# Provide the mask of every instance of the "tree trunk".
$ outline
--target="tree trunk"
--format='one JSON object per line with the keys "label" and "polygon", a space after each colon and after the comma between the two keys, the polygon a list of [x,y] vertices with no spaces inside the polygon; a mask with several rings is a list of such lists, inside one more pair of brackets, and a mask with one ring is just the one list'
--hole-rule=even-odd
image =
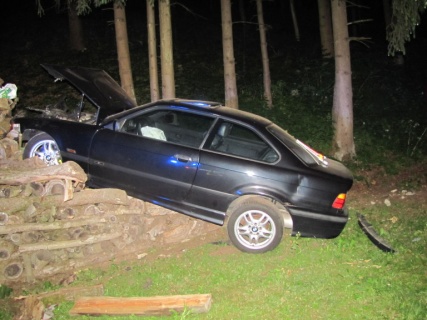
{"label": "tree trunk", "polygon": [[346,4],[345,0],[332,0],[331,3],[333,22],[333,29],[335,48],[335,80],[333,104],[332,115],[334,130],[333,149],[334,157],[340,160],[347,160],[352,158],[356,155],[353,134],[353,113],[352,90],[351,67],[349,41],[347,23]]}
{"label": "tree trunk", "polygon": [[224,72],[225,94],[225,105],[234,108],[238,109],[238,98],[236,81],[235,64],[233,42],[232,22],[231,11],[231,5],[230,0],[221,0],[221,7],[222,29],[223,53]]}
{"label": "tree trunk", "polygon": [[242,74],[245,75],[246,73],[246,58],[247,50],[246,46],[247,32],[247,21],[245,7],[245,0],[239,0],[239,7],[240,19],[242,23],[242,39],[240,39],[242,44],[242,60],[241,64]]}
{"label": "tree trunk", "polygon": [[68,5],[68,9],[69,31],[69,37],[70,35],[69,41],[71,50],[73,50],[81,52],[85,50],[82,30],[81,21],[77,13],[76,6],[76,1],[71,1]]}
{"label": "tree trunk", "polygon": [[170,0],[159,0],[159,12],[160,30],[161,64],[162,86],[162,98],[167,99],[175,98],[175,91],[174,68],[173,53],[172,30],[171,23]]}
{"label": "tree trunk", "polygon": [[264,96],[268,107],[271,108],[272,106],[271,82],[268,52],[267,48],[266,31],[263,14],[263,9],[262,0],[257,0],[256,3],[257,7],[258,25],[259,23],[260,41],[262,58],[263,72]]}
{"label": "tree trunk", "polygon": [[391,5],[390,0],[383,0],[383,7],[385,26],[386,30],[388,29],[391,23],[392,13],[392,9]]}
{"label": "tree trunk", "polygon": [[333,37],[331,17],[331,5],[330,0],[318,0],[319,25],[320,33],[322,54],[324,58],[333,58],[334,48]]}
{"label": "tree trunk", "polygon": [[290,0],[290,8],[292,19],[293,24],[294,28],[294,32],[296,41],[299,42],[300,40],[300,35],[298,23],[296,13],[295,11],[294,0]]}
{"label": "tree trunk", "polygon": [[158,75],[157,60],[157,49],[156,30],[155,21],[154,2],[151,6],[150,0],[146,0],[147,16],[147,22],[148,44],[149,66],[150,87],[150,91],[151,101],[155,101],[160,98],[159,93]]}
{"label": "tree trunk", "polygon": [[128,41],[128,36],[127,32],[126,19],[125,9],[121,2],[116,0],[114,3],[114,16],[116,37],[116,41],[118,57],[121,86],[128,95],[136,102],[132,74]]}

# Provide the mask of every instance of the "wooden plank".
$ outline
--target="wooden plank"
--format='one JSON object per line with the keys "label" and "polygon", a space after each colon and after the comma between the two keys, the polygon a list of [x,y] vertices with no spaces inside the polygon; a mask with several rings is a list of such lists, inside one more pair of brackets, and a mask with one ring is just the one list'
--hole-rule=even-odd
{"label": "wooden plank", "polygon": [[172,311],[180,313],[188,309],[193,313],[204,313],[208,312],[211,306],[212,300],[211,294],[195,294],[193,295],[159,296],[149,297],[82,297],[76,300],[75,304],[69,313],[72,315],[170,315]]}

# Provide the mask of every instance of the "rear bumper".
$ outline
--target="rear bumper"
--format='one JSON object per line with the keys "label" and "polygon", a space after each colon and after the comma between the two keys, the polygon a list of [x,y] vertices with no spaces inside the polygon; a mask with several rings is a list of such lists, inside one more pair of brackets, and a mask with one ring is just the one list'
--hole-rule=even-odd
{"label": "rear bumper", "polygon": [[293,226],[292,235],[299,235],[305,237],[328,238],[336,238],[343,230],[349,219],[347,208],[341,211],[340,210],[339,215],[327,215],[319,213],[307,211],[295,208],[287,208],[292,216],[293,222]]}
{"label": "rear bumper", "polygon": [[365,216],[359,213],[357,213],[358,221],[359,225],[363,231],[374,244],[383,251],[385,252],[389,252],[394,253],[395,251],[388,242],[384,239],[377,233],[372,225],[366,220]]}

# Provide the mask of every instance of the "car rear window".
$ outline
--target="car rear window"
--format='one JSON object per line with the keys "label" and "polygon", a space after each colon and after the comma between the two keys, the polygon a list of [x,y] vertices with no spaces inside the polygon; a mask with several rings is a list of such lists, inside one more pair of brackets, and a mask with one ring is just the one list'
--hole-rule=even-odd
{"label": "car rear window", "polygon": [[293,153],[302,161],[309,166],[316,165],[325,164],[327,160],[321,160],[325,157],[311,149],[303,143],[294,137],[285,130],[275,124],[270,124],[272,125],[267,126],[267,130],[275,136],[279,140]]}

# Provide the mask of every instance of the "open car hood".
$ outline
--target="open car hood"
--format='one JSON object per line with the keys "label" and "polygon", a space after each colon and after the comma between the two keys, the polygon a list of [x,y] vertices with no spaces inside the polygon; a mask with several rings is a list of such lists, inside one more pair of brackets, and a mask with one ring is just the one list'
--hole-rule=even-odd
{"label": "open car hood", "polygon": [[67,80],[78,90],[84,94],[98,109],[96,123],[99,124],[108,116],[137,106],[136,104],[110,75],[103,70],[80,67],[69,67],[41,64],[41,65],[49,74],[55,78],[55,81],[62,80]]}

